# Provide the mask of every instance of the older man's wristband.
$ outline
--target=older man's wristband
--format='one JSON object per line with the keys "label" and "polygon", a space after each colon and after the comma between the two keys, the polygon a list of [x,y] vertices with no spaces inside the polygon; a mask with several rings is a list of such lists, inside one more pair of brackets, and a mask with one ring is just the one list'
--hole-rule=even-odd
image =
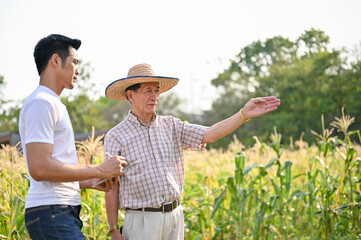
{"label": "older man's wristband", "polygon": [[243,114],[243,113],[241,108],[239,112],[241,117],[244,122],[246,122],[250,120],[251,119],[245,119],[244,115]]}
{"label": "older man's wristband", "polygon": [[108,233],[111,233],[113,230],[118,229],[119,229],[119,225],[108,225],[107,229]]}

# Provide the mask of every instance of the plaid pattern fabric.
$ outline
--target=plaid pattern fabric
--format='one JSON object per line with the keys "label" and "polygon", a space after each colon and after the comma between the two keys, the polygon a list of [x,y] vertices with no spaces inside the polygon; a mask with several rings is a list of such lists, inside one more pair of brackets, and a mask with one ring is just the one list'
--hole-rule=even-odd
{"label": "plaid pattern fabric", "polygon": [[[119,209],[131,208],[154,207],[160,207],[162,203],[170,202],[176,199],[179,199],[183,191],[184,175],[184,160],[183,149],[202,150],[204,147],[200,145],[207,127],[183,122],[179,119],[169,116],[157,116],[152,122],[149,128],[129,111],[127,118],[112,129],[106,134],[104,143],[105,151],[113,155],[120,155],[124,157],[127,162],[126,174],[120,177],[119,204]],[[106,153],[104,159],[109,159]]]}

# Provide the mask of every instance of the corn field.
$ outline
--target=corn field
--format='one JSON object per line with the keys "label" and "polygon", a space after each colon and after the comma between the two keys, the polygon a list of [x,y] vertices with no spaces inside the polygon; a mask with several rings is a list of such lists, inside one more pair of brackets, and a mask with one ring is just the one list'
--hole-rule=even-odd
{"label": "corn field", "polygon": [[[322,118],[322,131],[318,133],[313,131],[316,140],[311,146],[301,139],[294,142],[290,138],[290,144],[287,148],[282,145],[282,136],[275,128],[268,143],[262,143],[254,136],[255,145],[246,149],[236,137],[226,151],[212,149],[202,152],[185,152],[186,166],[186,177],[182,201],[185,217],[185,239],[340,239],[361,239],[361,146],[354,142],[361,142],[360,131],[348,131],[350,125],[354,122],[354,118],[342,115],[330,124],[331,129],[326,129]],[[0,239],[29,239],[24,224],[24,202],[29,183],[24,157],[13,147],[3,146],[0,150],[1,177],[0,190]],[[81,192],[82,202],[81,217],[84,223],[83,231],[88,239],[111,239],[106,231],[107,221],[106,217],[104,193],[88,189]],[[95,138],[93,134],[87,141],[77,143],[80,164],[96,164],[103,161],[103,148],[101,137]],[[124,218],[124,212],[119,211],[121,224]]]}

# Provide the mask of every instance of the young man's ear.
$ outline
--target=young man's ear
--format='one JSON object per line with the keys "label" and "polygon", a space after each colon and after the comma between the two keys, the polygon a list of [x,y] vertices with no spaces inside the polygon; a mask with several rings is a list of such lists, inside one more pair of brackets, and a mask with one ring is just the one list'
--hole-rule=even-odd
{"label": "young man's ear", "polygon": [[49,64],[53,67],[55,67],[59,64],[61,64],[61,59],[59,55],[57,54],[53,54],[50,59],[49,62]]}

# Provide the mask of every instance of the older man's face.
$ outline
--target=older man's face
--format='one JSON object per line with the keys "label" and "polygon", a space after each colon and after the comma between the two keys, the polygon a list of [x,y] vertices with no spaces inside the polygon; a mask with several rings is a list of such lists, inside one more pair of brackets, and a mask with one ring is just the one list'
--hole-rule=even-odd
{"label": "older man's face", "polygon": [[153,82],[151,83],[142,83],[140,88],[135,92],[133,92],[132,96],[133,100],[132,103],[133,109],[140,113],[145,114],[150,114],[155,113],[159,98],[160,93],[159,92],[159,83]]}

